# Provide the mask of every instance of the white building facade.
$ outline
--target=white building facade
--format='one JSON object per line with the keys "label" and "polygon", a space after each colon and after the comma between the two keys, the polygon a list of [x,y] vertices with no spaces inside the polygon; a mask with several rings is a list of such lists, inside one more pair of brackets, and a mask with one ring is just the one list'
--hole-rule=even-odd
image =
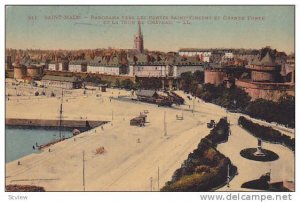
{"label": "white building facade", "polygon": [[226,59],[232,59],[234,56],[235,55],[231,52],[225,52],[223,57]]}
{"label": "white building facade", "polygon": [[136,64],[138,65],[130,65],[129,68],[129,76],[148,77],[160,77],[173,76],[173,68],[167,65],[159,64],[161,65],[142,65]]}
{"label": "white building facade", "polygon": [[81,72],[81,66],[83,65],[79,64],[70,63],[69,66],[69,71],[72,72]]}
{"label": "white building facade", "polygon": [[58,66],[57,63],[49,63],[48,66],[48,70],[51,71],[57,71],[58,70]]}
{"label": "white building facade", "polygon": [[210,60],[212,53],[211,51],[203,50],[181,50],[177,53],[179,53],[179,56],[184,57],[191,57],[195,56],[199,57],[200,61],[203,62],[210,62]]}
{"label": "white building facade", "polygon": [[87,67],[87,73],[101,74],[112,75],[120,75],[120,68],[117,66],[105,66],[101,64],[88,64]]}

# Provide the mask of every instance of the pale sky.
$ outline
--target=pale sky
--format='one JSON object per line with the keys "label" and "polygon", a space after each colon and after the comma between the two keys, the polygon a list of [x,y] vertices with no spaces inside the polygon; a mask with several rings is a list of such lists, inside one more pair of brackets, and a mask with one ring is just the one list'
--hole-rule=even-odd
{"label": "pale sky", "polygon": [[[288,53],[294,52],[294,6],[10,6],[6,8],[6,48],[29,49],[84,49],[105,48],[109,47],[118,48],[133,48],[133,38],[137,31],[137,16],[145,16],[142,27],[142,31],[144,36],[144,47],[150,50],[173,51],[178,51],[179,48],[255,48],[259,49],[268,45],[280,51],[284,51]],[[118,20],[118,24],[103,24],[103,20],[94,20],[91,16],[116,16],[120,19],[124,16],[130,16],[134,18],[135,24],[121,24],[122,20]],[[193,21],[189,21],[190,24],[183,24],[183,20],[170,20],[172,16],[204,16],[211,17],[211,19]],[[149,20],[149,16],[166,16],[168,21],[172,23],[163,25],[151,24],[154,21]],[[256,21],[248,20],[248,16],[253,16],[262,17],[265,19]],[[239,21],[235,20],[227,20],[228,16],[237,17],[237,16],[245,18]],[[80,19],[62,19],[65,16],[74,16],[72,15],[80,16]],[[62,17],[57,20],[45,18],[53,15]],[[215,16],[220,18],[214,21]]]}

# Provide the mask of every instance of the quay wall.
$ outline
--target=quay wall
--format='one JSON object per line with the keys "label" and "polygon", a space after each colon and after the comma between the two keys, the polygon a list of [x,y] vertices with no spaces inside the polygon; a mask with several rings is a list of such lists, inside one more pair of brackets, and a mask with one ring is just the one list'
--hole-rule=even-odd
{"label": "quay wall", "polygon": [[[39,119],[27,119],[11,118],[7,118],[5,121],[6,126],[15,126],[34,127],[59,127],[60,123],[60,121],[59,120]],[[62,120],[61,125],[62,127],[67,128],[93,128],[97,127],[106,123],[106,121],[85,120],[84,120]]]}

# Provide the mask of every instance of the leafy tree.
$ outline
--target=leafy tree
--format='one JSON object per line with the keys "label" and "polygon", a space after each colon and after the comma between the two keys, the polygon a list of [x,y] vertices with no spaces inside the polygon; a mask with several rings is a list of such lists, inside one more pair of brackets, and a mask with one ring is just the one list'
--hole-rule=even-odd
{"label": "leafy tree", "polygon": [[230,109],[244,109],[248,104],[251,98],[250,97],[246,92],[239,88],[234,87],[230,88],[227,88],[223,85],[216,86],[212,84],[203,84],[201,88],[196,91],[196,95],[205,101],[214,103],[223,107]]}
{"label": "leafy tree", "polygon": [[278,111],[280,111],[280,115],[278,117],[279,121],[277,122],[282,123],[290,127],[295,127],[295,97],[293,96],[284,95],[279,99],[278,106]]}
{"label": "leafy tree", "polygon": [[185,72],[181,74],[182,87],[184,91],[190,91],[191,89],[191,85],[193,80],[193,76],[191,72]]}
{"label": "leafy tree", "polygon": [[129,80],[131,79],[126,79],[122,81],[121,82],[121,87],[125,88],[126,89],[133,89],[134,88],[134,84],[133,81]]}
{"label": "leafy tree", "polygon": [[193,78],[195,82],[199,83],[203,83],[204,81],[204,72],[199,70],[195,71],[193,74]]}
{"label": "leafy tree", "polygon": [[136,89],[140,89],[141,87],[141,85],[139,81],[136,81],[134,84],[133,88]]}
{"label": "leafy tree", "polygon": [[120,87],[121,85],[120,81],[118,80],[120,79],[116,79],[115,83],[116,87]]}
{"label": "leafy tree", "polygon": [[233,109],[244,109],[249,103],[251,99],[249,95],[243,90],[239,88],[234,87],[232,88],[225,88],[222,95],[221,100],[223,104],[222,106],[226,108]]}
{"label": "leafy tree", "polygon": [[102,82],[101,79],[101,78],[95,76],[87,75],[87,76],[84,80],[85,82],[89,82],[97,84],[100,84]]}
{"label": "leafy tree", "polygon": [[282,144],[287,147],[293,151],[295,150],[295,139],[290,137],[286,135],[281,133],[281,132],[276,130],[271,127],[264,126],[253,122],[242,116],[240,116],[238,120],[239,125],[241,126],[249,132],[254,136],[263,140],[266,141],[273,143],[278,143]]}
{"label": "leafy tree", "polygon": [[286,125],[286,126],[294,128],[295,126],[295,98],[296,97],[292,96],[283,95],[279,100],[278,102],[275,102],[262,99],[258,99],[249,103],[250,104],[246,107],[245,112],[252,117],[261,119],[265,120],[269,122],[275,122]]}

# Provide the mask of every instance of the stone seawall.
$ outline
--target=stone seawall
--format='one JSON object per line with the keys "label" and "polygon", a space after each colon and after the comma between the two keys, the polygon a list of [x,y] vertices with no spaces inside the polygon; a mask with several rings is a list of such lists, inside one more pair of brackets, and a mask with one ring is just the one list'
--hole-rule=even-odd
{"label": "stone seawall", "polygon": [[[39,119],[27,119],[11,118],[7,118],[5,121],[6,126],[14,126],[33,127],[59,127],[60,123],[60,121],[59,120]],[[106,123],[106,121],[85,120],[84,120],[62,120],[61,126],[65,128],[94,128]]]}

